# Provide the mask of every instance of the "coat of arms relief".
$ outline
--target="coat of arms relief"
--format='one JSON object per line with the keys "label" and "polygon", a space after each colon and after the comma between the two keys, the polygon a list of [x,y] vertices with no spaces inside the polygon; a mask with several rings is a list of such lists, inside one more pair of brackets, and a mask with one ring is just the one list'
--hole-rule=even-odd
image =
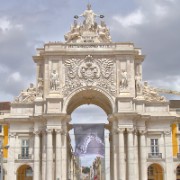
{"label": "coat of arms relief", "polygon": [[85,59],[72,58],[65,60],[65,73],[66,71],[65,78],[65,85],[63,91],[65,96],[66,96],[70,93],[77,88],[82,87],[89,87],[87,88],[94,87],[98,87],[104,90],[113,95],[116,93],[115,80],[115,70],[114,63],[113,59],[107,58],[93,58],[93,57],[89,55],[85,57]]}

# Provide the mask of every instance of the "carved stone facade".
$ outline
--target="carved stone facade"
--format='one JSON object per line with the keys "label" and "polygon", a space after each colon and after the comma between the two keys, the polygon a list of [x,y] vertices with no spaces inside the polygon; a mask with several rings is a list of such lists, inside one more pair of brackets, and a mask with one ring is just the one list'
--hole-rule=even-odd
{"label": "carved stone facade", "polygon": [[96,87],[100,87],[98,88],[103,89],[109,93],[113,95],[115,95],[116,91],[116,83],[115,74],[114,59],[106,58],[96,58],[98,57],[93,58],[93,57],[89,55],[82,59],[77,59],[73,58],[65,60],[65,69],[66,73],[65,76],[65,80],[64,95],[66,96],[77,89],[81,87],[89,87],[89,88],[93,86]]}
{"label": "carved stone facade", "polygon": [[[74,157],[70,143],[69,134],[71,114],[76,108],[83,104],[94,104],[100,106],[107,114],[109,122],[106,127],[110,132],[110,136],[106,139],[111,147],[106,149],[106,158],[110,159],[104,164],[107,170],[105,180],[148,180],[148,170],[152,164],[162,166],[161,176],[166,180],[175,179],[175,172],[177,164],[177,152],[173,156],[172,147],[172,142],[171,125],[176,121],[180,121],[180,116],[173,112],[169,108],[169,102],[163,97],[159,95],[155,88],[149,86],[146,82],[142,83],[142,63],[145,57],[141,52],[141,49],[136,48],[133,43],[117,43],[111,42],[109,31],[104,22],[99,25],[96,22],[96,18],[104,16],[95,14],[89,5],[83,14],[79,16],[84,18],[83,24],[79,24],[75,20],[70,32],[65,35],[66,42],[50,42],[45,44],[43,48],[37,48],[37,54],[32,57],[37,66],[36,85],[31,84],[29,88],[21,92],[19,96],[11,104],[11,112],[1,121],[9,125],[9,154],[5,166],[7,172],[6,179],[19,180],[18,175],[24,167],[28,166],[33,171],[33,180],[55,180],[80,179],[79,175],[80,169],[77,157]],[[27,156],[24,157],[21,146],[22,142],[29,147]],[[77,15],[74,19],[78,19]]]}

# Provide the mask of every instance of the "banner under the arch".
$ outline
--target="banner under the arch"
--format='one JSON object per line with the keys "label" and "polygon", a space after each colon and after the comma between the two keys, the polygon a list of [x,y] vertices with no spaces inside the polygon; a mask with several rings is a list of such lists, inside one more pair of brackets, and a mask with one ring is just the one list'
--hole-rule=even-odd
{"label": "banner under the arch", "polygon": [[88,155],[92,155],[92,154],[103,157],[105,153],[104,133],[104,124],[77,124],[72,126],[74,127],[75,139],[76,146],[75,149],[75,155],[77,156]]}

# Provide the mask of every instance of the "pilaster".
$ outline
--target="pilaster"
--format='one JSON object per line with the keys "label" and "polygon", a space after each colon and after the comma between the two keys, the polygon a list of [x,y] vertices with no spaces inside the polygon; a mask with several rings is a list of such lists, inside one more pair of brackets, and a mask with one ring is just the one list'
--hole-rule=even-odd
{"label": "pilaster", "polygon": [[140,135],[140,166],[141,164],[140,169],[140,180],[147,180],[147,156],[146,143],[146,139],[145,134],[146,136],[146,130],[141,130],[139,131]]}
{"label": "pilaster", "polygon": [[176,177],[174,177],[173,168],[172,166],[173,162],[173,158],[172,145],[171,147],[172,141],[171,132],[170,130],[168,131],[164,131],[164,136],[165,150],[165,154],[166,170],[166,178],[167,180],[170,179],[176,179]]}
{"label": "pilaster", "polygon": [[119,143],[119,162],[118,166],[119,170],[118,168],[119,174],[119,179],[122,180],[126,180],[126,167],[125,156],[125,152],[124,145],[125,147],[124,140],[124,136],[125,128],[119,128],[117,129],[119,142],[118,145]]}
{"label": "pilaster", "polygon": [[68,166],[67,161],[68,163],[67,154],[68,150],[67,147],[68,149],[67,144],[67,133],[64,131],[62,135],[62,162],[63,166],[62,171],[62,179],[67,179],[68,176],[67,175],[68,170],[67,169]]}
{"label": "pilaster", "polygon": [[127,164],[128,180],[132,180],[133,179],[137,177],[135,177],[134,166],[134,143],[133,141],[134,137],[133,139],[134,133],[134,129],[132,128],[128,128],[127,131],[127,155],[128,153],[127,160],[128,163]]}
{"label": "pilaster", "polygon": [[137,180],[139,180],[139,151],[138,153],[139,149],[139,143],[138,138],[139,140],[138,136],[139,134],[137,130],[135,130],[134,133],[134,166],[135,176]]}
{"label": "pilaster", "polygon": [[46,180],[50,180],[53,179],[53,151],[52,138],[52,134],[53,130],[52,129],[48,129],[46,130],[47,134],[47,140],[46,155]]}
{"label": "pilaster", "polygon": [[15,141],[16,133],[12,132],[10,132],[9,135],[9,142],[10,146],[8,150],[8,169],[9,169],[11,170],[7,171],[7,174],[8,178],[6,179],[16,180],[15,163],[14,164],[15,158],[15,148],[16,150]]}
{"label": "pilaster", "polygon": [[113,146],[112,144],[113,152],[112,151],[113,155],[113,170],[112,168],[113,172],[113,180],[119,180],[117,179],[118,175],[118,168],[117,170],[118,164],[118,155],[117,140],[117,133],[116,129],[113,129],[112,136],[112,142]]}
{"label": "pilaster", "polygon": [[56,137],[56,179],[62,179],[62,170],[63,166],[62,161],[62,136],[63,130],[61,129],[55,129]]}
{"label": "pilaster", "polygon": [[33,179],[36,180],[40,180],[40,139],[39,134],[40,136],[40,131],[34,131],[34,168]]}
{"label": "pilaster", "polygon": [[42,171],[41,169],[42,173],[42,180],[46,180],[46,132],[44,129],[42,132]]}

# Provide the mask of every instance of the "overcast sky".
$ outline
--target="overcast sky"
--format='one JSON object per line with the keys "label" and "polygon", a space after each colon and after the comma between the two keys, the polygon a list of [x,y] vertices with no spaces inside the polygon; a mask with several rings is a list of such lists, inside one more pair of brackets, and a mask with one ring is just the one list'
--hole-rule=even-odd
{"label": "overcast sky", "polygon": [[[0,0],[0,83],[0,101],[13,100],[14,96],[18,95],[21,90],[26,88],[30,82],[35,82],[35,66],[32,60],[32,55],[35,55],[35,48],[42,47],[45,42],[54,41],[64,41],[64,34],[68,32],[74,16],[82,13],[86,8],[88,1],[84,0],[12,0],[8,1]],[[111,31],[111,35],[114,42],[134,42],[136,47],[140,47],[146,56],[145,62],[143,64],[143,79],[158,87],[169,88],[180,91],[180,34],[180,0],[95,0],[91,0],[92,7],[96,13],[105,15],[105,20]]]}

